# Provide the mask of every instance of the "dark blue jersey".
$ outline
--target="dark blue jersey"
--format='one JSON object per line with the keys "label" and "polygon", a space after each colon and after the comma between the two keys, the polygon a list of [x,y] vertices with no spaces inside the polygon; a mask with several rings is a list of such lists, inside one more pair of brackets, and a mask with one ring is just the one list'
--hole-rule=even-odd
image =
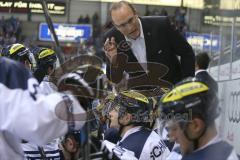
{"label": "dark blue jersey", "polygon": [[3,57],[1,57],[0,60],[0,83],[4,84],[7,87],[11,89],[15,89],[19,88],[20,89],[24,89],[24,90],[28,88],[28,79],[32,77],[32,76],[30,72],[27,68],[24,67],[24,65],[16,61]]}
{"label": "dark blue jersey", "polygon": [[196,151],[190,154],[183,157],[182,160],[226,160],[230,159],[233,160],[237,160],[237,156],[232,152],[234,151],[232,146],[226,142],[222,141],[221,141],[219,142],[218,142],[208,146],[205,148],[198,151]]}

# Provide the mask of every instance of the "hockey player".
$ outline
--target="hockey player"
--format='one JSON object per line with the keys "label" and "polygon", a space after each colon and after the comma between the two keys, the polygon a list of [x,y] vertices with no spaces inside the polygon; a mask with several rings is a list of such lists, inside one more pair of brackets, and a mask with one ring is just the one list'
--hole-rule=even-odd
{"label": "hockey player", "polygon": [[[40,84],[39,87],[39,92],[46,94],[48,94],[56,92],[57,88],[53,83],[49,82],[48,77],[48,76],[54,69],[56,65],[55,65],[57,58],[55,53],[53,50],[45,48],[39,48],[37,51],[36,55],[37,65],[37,69],[34,73],[35,79],[36,77]],[[23,140],[22,142],[22,146],[25,154],[26,159],[31,159],[32,157],[45,159],[43,158],[45,157],[55,159],[57,160],[60,159],[60,155],[58,147],[58,141],[56,140],[47,144],[47,145],[41,147],[34,144],[28,143],[27,142]],[[33,63],[32,60],[33,56],[29,49],[24,46],[25,45],[20,44],[16,43],[18,44],[13,44],[8,46],[2,50],[2,54],[10,58],[20,62],[24,64],[27,68],[31,68]],[[43,78],[45,78],[44,81],[43,80],[42,82]]]}
{"label": "hockey player", "polygon": [[[53,50],[46,48],[38,48],[35,54],[37,64],[37,68],[34,73],[35,78],[40,82],[39,88],[40,92],[47,95],[48,94],[53,93],[57,91],[57,87],[53,83],[49,81],[49,75],[54,71],[56,64],[55,64],[57,59],[56,54]],[[28,143],[24,141],[22,144],[22,147],[25,154],[26,159],[37,158],[42,159],[46,158],[54,160],[59,160],[60,158],[60,151],[58,146],[59,142],[59,138],[54,140],[43,146],[39,146],[34,144]]]}
{"label": "hockey player", "polygon": [[33,55],[28,48],[24,46],[25,45],[18,43],[14,43],[16,44],[9,45],[3,48],[1,52],[1,55],[9,58],[20,62],[24,64],[27,68],[32,69],[34,61],[34,59]]}
{"label": "hockey player", "polygon": [[[45,90],[48,94],[49,88],[51,93],[52,87],[49,86],[49,83],[45,83],[45,82],[49,82],[49,75],[53,72],[56,67],[57,56],[56,55],[55,51],[51,49],[45,48],[40,48],[36,51],[35,56],[35,58],[37,63],[36,72],[35,70],[34,75],[39,82],[39,83],[43,82],[42,84],[45,89]],[[41,87],[41,84],[40,85]]]}
{"label": "hockey player", "polygon": [[[169,153],[169,151],[165,144],[157,133],[147,128],[149,121],[150,110],[152,109],[153,105],[150,99],[139,93],[134,91],[125,91],[117,95],[112,105],[110,105],[108,110],[110,122],[110,127],[114,127],[119,129],[119,133],[121,137],[121,139],[113,149],[112,149],[114,154],[121,159],[126,159],[121,156],[122,155],[131,159],[130,157],[133,156],[137,159],[143,160],[150,159],[166,159]],[[125,152],[130,154],[127,156],[125,156]],[[131,155],[131,150],[135,154]]]}
{"label": "hockey player", "polygon": [[237,156],[232,146],[220,138],[217,132],[215,121],[219,114],[217,93],[215,89],[207,84],[195,78],[189,80],[183,81],[177,85],[168,93],[164,95],[161,99],[160,107],[163,114],[167,117],[173,122],[175,122],[171,124],[176,124],[176,131],[174,135],[176,142],[180,144],[180,149],[183,156],[182,160],[216,160],[238,160]]}
{"label": "hockey player", "polygon": [[[5,57],[1,57],[0,60],[0,134],[0,151],[1,159],[24,159],[23,153],[20,146],[21,139],[40,145],[46,144],[46,143],[55,138],[62,136],[69,130],[78,130],[83,126],[86,117],[84,114],[85,112],[79,103],[72,95],[56,93],[47,96],[38,92],[38,83],[36,79],[32,78],[30,73],[21,63],[13,61]],[[74,118],[76,113],[82,115],[78,121]],[[63,118],[68,117],[68,122]],[[71,110],[71,113],[68,111]]]}

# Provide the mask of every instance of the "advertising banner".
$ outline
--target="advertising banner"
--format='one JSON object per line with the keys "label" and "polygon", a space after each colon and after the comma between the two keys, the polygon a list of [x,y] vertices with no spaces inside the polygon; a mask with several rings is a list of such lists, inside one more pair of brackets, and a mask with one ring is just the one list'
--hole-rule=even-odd
{"label": "advertising banner", "polygon": [[212,51],[213,52],[219,52],[220,50],[220,37],[217,35],[203,34],[192,32],[186,32],[186,34],[185,35],[187,40],[192,47],[197,50],[206,51],[210,52],[211,49]]}
{"label": "advertising banner", "polygon": [[[90,38],[92,34],[92,27],[91,25],[75,24],[60,24],[54,23],[54,28],[57,36],[60,42],[79,42],[83,40],[86,40]],[[40,23],[39,28],[39,40],[44,41],[53,41],[53,39],[50,31],[47,24],[45,23]]]}
{"label": "advertising banner", "polygon": [[[35,13],[37,14],[45,12],[43,10],[43,8],[41,2],[37,2],[33,0],[32,1],[20,0],[0,0],[0,12],[4,12],[19,13]],[[66,3],[52,0],[53,1],[48,1],[47,4],[48,10],[50,14],[59,15],[65,15],[66,11]]]}

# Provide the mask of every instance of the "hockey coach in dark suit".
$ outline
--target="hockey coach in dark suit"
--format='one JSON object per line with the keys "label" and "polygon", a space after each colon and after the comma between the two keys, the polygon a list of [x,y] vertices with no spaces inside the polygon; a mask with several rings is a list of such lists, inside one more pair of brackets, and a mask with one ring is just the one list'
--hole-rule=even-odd
{"label": "hockey coach in dark suit", "polygon": [[129,74],[129,79],[132,80],[129,85],[148,85],[145,83],[152,83],[149,85],[159,85],[163,87],[169,87],[184,78],[190,76],[194,76],[194,71],[195,57],[192,48],[176,28],[172,25],[167,17],[156,16],[148,17],[139,17],[134,7],[129,2],[123,1],[113,3],[110,9],[110,14],[112,19],[113,27],[104,34],[104,48],[107,64],[107,74],[109,79],[115,83],[118,83],[122,80],[124,71]]}

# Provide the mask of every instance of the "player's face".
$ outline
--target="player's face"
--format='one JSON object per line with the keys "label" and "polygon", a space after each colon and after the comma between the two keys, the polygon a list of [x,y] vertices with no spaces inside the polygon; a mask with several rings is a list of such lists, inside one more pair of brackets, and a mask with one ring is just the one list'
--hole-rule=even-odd
{"label": "player's face", "polygon": [[175,121],[171,121],[167,123],[168,130],[169,128],[170,130],[169,135],[171,138],[173,140],[180,145],[180,148],[181,152],[183,155],[191,153],[193,150],[193,143],[187,139],[187,138],[184,133],[184,131],[181,127],[179,123],[180,122]]}
{"label": "player's face", "polygon": [[119,117],[118,112],[118,111],[117,107],[115,107],[110,111],[108,117],[109,115],[110,122],[109,127],[118,128],[119,128],[118,117]]}
{"label": "player's face", "polygon": [[165,127],[168,132],[168,137],[171,142],[175,142],[177,130],[179,130],[178,126],[175,121],[171,120],[169,120],[168,122],[167,120]]}
{"label": "player's face", "polygon": [[31,63],[27,60],[23,62],[26,67],[31,70]]}
{"label": "player's face", "polygon": [[112,11],[111,14],[112,19],[113,23],[118,30],[124,35],[129,38],[134,39],[138,38],[140,35],[140,26],[137,15],[135,14],[129,6],[123,4],[120,8],[117,9]]}
{"label": "player's face", "polygon": [[67,138],[65,145],[65,148],[68,152],[73,153],[77,152],[77,151],[79,147],[79,145],[74,138]]}

